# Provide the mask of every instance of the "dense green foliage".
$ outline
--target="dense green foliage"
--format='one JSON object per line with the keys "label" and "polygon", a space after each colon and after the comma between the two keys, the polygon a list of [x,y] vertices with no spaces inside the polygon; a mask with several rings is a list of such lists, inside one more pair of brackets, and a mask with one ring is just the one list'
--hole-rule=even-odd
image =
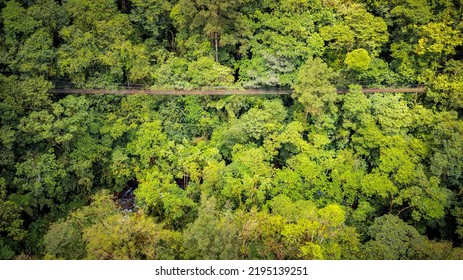
{"label": "dense green foliage", "polygon": [[[353,0],[349,1],[311,0],[62,0],[0,0],[0,259],[374,259],[463,259],[463,2],[447,0]],[[253,87],[293,89],[293,96],[94,96],[49,94],[51,88],[62,87],[114,89],[135,84],[146,87],[184,89],[230,87]],[[422,83],[427,89],[426,94],[363,94],[360,86],[381,87],[405,86]],[[135,207],[130,211],[122,207],[118,197],[135,187]],[[349,88],[347,95],[336,94],[336,88]]]}

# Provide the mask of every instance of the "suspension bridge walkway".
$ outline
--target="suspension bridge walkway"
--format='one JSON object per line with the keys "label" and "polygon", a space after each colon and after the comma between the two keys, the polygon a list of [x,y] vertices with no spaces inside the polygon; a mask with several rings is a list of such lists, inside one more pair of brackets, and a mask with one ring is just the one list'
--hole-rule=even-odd
{"label": "suspension bridge walkway", "polygon": [[[127,88],[114,90],[96,89],[57,88],[56,88],[51,90],[51,93],[56,94],[83,94],[106,95],[132,95],[136,94],[159,95],[289,95],[294,92],[291,90],[283,90],[275,89],[271,90],[263,89],[213,89],[191,90],[152,89],[132,88]],[[362,92],[367,93],[424,93],[427,88],[420,86],[415,87],[405,87],[373,88],[362,88]],[[348,89],[338,89],[336,93],[343,94],[348,93]]]}

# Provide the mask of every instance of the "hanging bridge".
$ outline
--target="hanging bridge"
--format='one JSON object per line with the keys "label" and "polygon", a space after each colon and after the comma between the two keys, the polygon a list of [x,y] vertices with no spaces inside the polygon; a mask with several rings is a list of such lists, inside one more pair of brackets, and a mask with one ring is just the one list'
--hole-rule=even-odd
{"label": "hanging bridge", "polygon": [[[212,89],[190,90],[157,89],[153,89],[133,88],[130,87],[116,90],[94,89],[59,88],[52,89],[50,92],[54,94],[82,94],[105,95],[132,95],[136,94],[159,95],[288,95],[293,93],[293,90],[268,89]],[[427,89],[422,86],[416,86],[414,87],[399,87],[377,88],[362,88],[362,92],[367,93],[424,93]],[[348,89],[337,89],[337,93],[344,94],[348,92]]]}

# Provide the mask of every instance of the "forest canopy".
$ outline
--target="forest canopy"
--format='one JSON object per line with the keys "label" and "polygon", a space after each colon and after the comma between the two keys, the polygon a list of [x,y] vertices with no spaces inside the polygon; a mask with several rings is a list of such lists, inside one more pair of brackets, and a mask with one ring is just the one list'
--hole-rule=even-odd
{"label": "forest canopy", "polygon": [[[463,2],[459,0],[260,0],[0,0],[0,259],[463,259]],[[106,95],[52,94],[52,90],[62,88],[113,90],[139,87],[146,89],[180,89],[253,88],[291,90],[292,95],[226,96]],[[426,93],[362,93],[362,87],[383,88],[410,87],[425,86]],[[337,94],[339,88],[348,93]]]}

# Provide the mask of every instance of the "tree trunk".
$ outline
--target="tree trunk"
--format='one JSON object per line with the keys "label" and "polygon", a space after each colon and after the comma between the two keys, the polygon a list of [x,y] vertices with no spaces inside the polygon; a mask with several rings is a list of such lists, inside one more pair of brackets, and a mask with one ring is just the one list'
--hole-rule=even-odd
{"label": "tree trunk", "polygon": [[214,42],[215,40],[215,62],[219,63],[218,62],[218,34],[216,31],[214,35],[215,35]]}
{"label": "tree trunk", "polygon": [[127,0],[121,0],[120,2],[120,6],[121,12],[126,13],[128,12],[126,1]]}

